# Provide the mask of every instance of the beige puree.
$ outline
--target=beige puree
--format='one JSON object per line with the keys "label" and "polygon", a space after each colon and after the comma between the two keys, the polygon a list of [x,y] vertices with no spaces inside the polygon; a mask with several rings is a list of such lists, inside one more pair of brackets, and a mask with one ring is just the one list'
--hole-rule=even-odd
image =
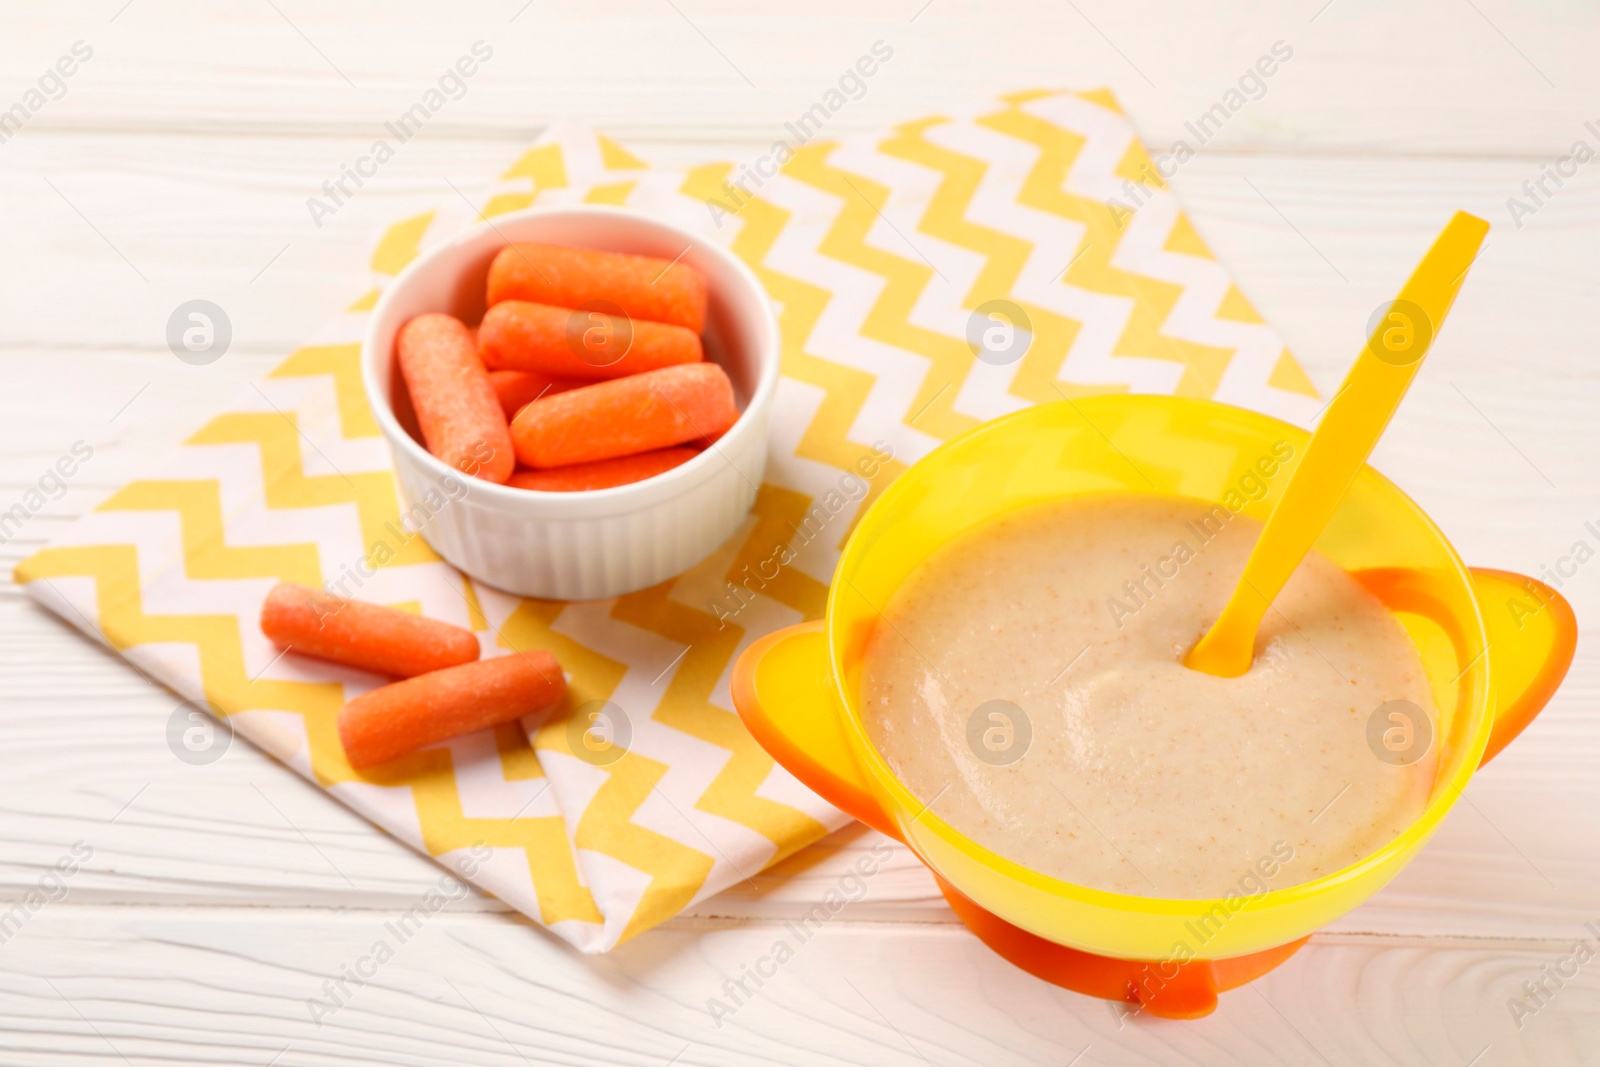
{"label": "beige puree", "polygon": [[1315,551],[1302,563],[1261,624],[1255,663],[1243,677],[1225,680],[1185,668],[1180,662],[1228,598],[1261,527],[1256,520],[1176,497],[1116,495],[1049,503],[1008,514],[942,547],[894,595],[867,648],[863,684],[865,729],[896,775],[933,811],[970,838],[1025,866],[1084,886],[1155,897],[1221,897],[1257,872],[1273,870],[1273,889],[1308,881],[1345,867],[1388,843],[1424,809],[1435,769],[1433,752],[1403,767],[1379,758],[1367,741],[1368,719],[1384,703],[1404,698],[1434,713],[1419,655],[1392,616],[1339,567]]}

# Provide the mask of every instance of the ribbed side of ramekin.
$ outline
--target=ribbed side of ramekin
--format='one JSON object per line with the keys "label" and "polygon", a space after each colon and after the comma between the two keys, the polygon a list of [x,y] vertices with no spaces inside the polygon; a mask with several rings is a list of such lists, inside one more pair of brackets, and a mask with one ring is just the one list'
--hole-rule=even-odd
{"label": "ribbed side of ramekin", "polygon": [[[580,600],[608,598],[655,585],[687,570],[727,540],[745,520],[753,504],[765,464],[767,411],[744,413],[754,423],[735,451],[718,447],[690,462],[706,465],[697,478],[687,479],[660,499],[642,507],[635,503],[613,513],[577,517],[565,515],[557,494],[520,493],[526,500],[487,499],[489,492],[501,497],[507,490],[462,476],[451,489],[399,447],[393,450],[405,511],[429,515],[416,530],[443,559],[480,581],[517,595],[549,599]],[[426,503],[430,492],[446,502],[435,510]]]}

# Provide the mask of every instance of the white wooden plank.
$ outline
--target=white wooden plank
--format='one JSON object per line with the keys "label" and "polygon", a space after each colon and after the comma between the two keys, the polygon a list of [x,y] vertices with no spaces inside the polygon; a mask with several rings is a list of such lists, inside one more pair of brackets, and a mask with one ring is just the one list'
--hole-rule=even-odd
{"label": "white wooden plank", "polygon": [[724,136],[732,130],[767,141],[820,97],[875,40],[888,41],[895,56],[832,121],[839,129],[878,126],[1024,87],[1112,85],[1154,143],[1171,144],[1279,39],[1295,54],[1227,124],[1218,141],[1251,148],[1373,149],[1401,153],[1512,153],[1549,159],[1581,135],[1600,81],[1590,56],[1600,14],[1576,0],[1524,8],[1507,3],[1382,5],[1359,0],[1310,0],[1290,6],[1243,0],[1192,8],[1157,3],[911,0],[865,7],[842,0],[741,5],[705,0],[668,5],[635,0],[554,4],[507,0],[445,8],[423,3],[314,5],[301,0],[219,7],[194,0],[82,0],[68,4],[12,4],[0,53],[0,92],[15,98],[78,38],[95,47],[94,57],[30,123],[30,129],[342,131],[369,135],[410,105],[478,38],[495,54],[429,125],[429,136],[495,129],[530,130],[556,116],[587,118],[630,133]]}
{"label": "white wooden plank", "polygon": [[[450,183],[472,196],[511,162],[527,142],[519,139],[416,139],[319,229],[304,203],[339,166],[367,146],[360,138],[162,136],[65,133],[26,141],[20,137],[0,149],[0,217],[11,253],[0,266],[0,346],[79,347],[166,352],[165,322],[177,304],[201,295],[223,306],[234,326],[233,349],[217,363],[186,369],[194,379],[222,373],[241,353],[284,352],[366,290],[369,244],[392,221],[459,200]],[[1447,337],[1505,358],[1537,358],[1539,367],[1580,374],[1597,331],[1582,302],[1600,278],[1591,250],[1600,226],[1600,184],[1579,176],[1518,230],[1505,202],[1540,171],[1529,161],[1306,156],[1203,151],[1173,177],[1174,188],[1213,249],[1296,351],[1314,365],[1345,366],[1375,305],[1389,298],[1453,209],[1474,210],[1495,226]],[[756,143],[704,144],[684,156],[741,159]]]}
{"label": "white wooden plank", "polygon": [[[1600,968],[1582,965],[1520,1029],[1506,1002],[1571,950],[1571,942],[1434,947],[1393,940],[1321,938],[1253,987],[1223,994],[1216,1014],[1199,1022],[1175,1023],[1126,1014],[1125,1009],[1047,986],[1008,966],[960,929],[827,923],[803,942],[783,924],[754,922],[714,930],[675,924],[599,958],[578,958],[535,927],[446,907],[403,944],[392,929],[400,911],[349,913],[189,908],[107,909],[90,905],[48,904],[0,953],[0,1019],[9,1063],[64,1065],[100,1063],[385,1064],[731,1065],[736,1064],[1216,1064],[1261,1063],[1466,1064],[1594,1063],[1593,1035],[1600,1024]],[[723,984],[758,967],[770,973],[735,1004]],[[781,965],[763,961],[781,938],[794,954]],[[368,973],[361,985],[324,986],[359,967]],[[713,997],[732,1010],[717,1026],[707,1004]],[[393,958],[365,963],[381,940]]]}

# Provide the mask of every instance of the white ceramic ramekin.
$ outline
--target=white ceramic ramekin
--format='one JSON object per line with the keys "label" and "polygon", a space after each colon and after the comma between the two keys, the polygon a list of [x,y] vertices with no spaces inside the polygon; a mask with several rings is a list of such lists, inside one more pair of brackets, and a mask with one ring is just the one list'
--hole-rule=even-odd
{"label": "white ceramic ramekin", "polygon": [[[521,210],[496,217],[419,256],[385,290],[371,315],[361,354],[363,383],[369,403],[392,452],[408,524],[450,563],[477,580],[518,595],[562,599],[598,599],[647,588],[684,571],[722,545],[747,515],[761,481],[766,457],[768,418],[778,376],[779,345],[776,319],[764,290],[750,270],[731,254],[687,229],[603,205]],[[473,326],[483,317],[488,265],[499,248],[516,242],[542,242],[679,259],[704,274],[709,286],[706,353],[728,371],[743,412],[737,423],[701,455],[663,474],[632,485],[575,493],[547,493],[510,488],[465,476],[428,453],[417,438],[392,351],[398,328],[417,314],[447,311]]]}

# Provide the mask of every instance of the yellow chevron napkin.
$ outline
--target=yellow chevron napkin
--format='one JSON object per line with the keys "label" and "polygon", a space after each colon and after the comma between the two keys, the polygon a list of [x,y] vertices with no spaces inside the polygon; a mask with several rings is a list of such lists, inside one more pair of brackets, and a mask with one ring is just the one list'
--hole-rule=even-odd
{"label": "yellow chevron napkin", "polygon": [[[555,127],[510,167],[481,202],[485,217],[537,203],[610,202],[698,228],[724,242],[759,275],[779,310],[784,360],[765,480],[747,524],[715,554],[672,582],[611,601],[570,603],[515,598],[459,575],[401,523],[389,456],[362,395],[356,359],[365,318],[383,285],[422,249],[475,220],[451,205],[391,226],[372,254],[375,287],[226,411],[213,416],[150,476],[125,486],[15,572],[33,596],[190,700],[203,701],[237,731],[397,837],[441,860],[584,951],[604,951],[814,841],[846,820],[783,771],[749,738],[731,709],[728,672],[741,649],[773,628],[820,615],[837,553],[862,508],[905,466],[954,434],[1029,404],[1109,390],[1202,395],[1303,421],[1315,413],[1315,390],[1192,229],[1110,94],[1024,92],[973,110],[840,141],[781,141],[752,162],[654,171],[613,142],[578,128]],[[257,629],[260,601],[278,579],[321,585],[473,627],[489,655],[538,646],[553,650],[571,676],[573,715],[525,732],[513,725],[459,739],[363,774],[346,765],[333,726],[341,705],[380,679],[275,651]]]}

